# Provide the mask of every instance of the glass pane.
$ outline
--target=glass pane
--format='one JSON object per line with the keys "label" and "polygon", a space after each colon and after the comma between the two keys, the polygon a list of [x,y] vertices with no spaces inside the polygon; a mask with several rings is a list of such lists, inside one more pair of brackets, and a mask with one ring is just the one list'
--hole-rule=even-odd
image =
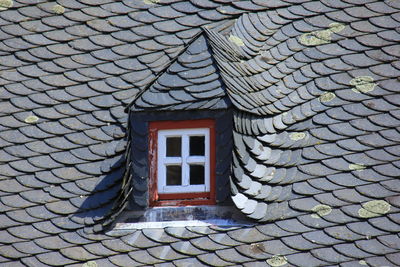
{"label": "glass pane", "polygon": [[193,155],[204,156],[205,154],[205,136],[190,136],[190,155],[193,156]]}
{"label": "glass pane", "polygon": [[167,145],[166,152],[166,156],[171,157],[180,157],[181,155],[181,137],[167,137],[166,140]]}
{"label": "glass pane", "polygon": [[166,170],[167,174],[166,178],[167,178],[166,184],[169,185],[181,185],[181,166],[173,165],[168,165],[170,166],[166,166]]}
{"label": "glass pane", "polygon": [[190,184],[192,185],[196,185],[205,184],[204,170],[204,166],[202,165],[190,165]]}

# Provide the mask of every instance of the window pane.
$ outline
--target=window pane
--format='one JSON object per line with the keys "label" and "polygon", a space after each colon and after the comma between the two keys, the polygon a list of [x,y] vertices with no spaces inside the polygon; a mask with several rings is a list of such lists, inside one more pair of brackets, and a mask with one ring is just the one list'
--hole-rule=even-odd
{"label": "window pane", "polygon": [[166,165],[167,179],[166,184],[169,185],[181,185],[181,166],[171,165],[167,166]]}
{"label": "window pane", "polygon": [[203,136],[190,136],[190,154],[191,156],[196,155],[202,156],[205,155],[205,137]]}
{"label": "window pane", "polygon": [[205,184],[204,171],[204,166],[202,165],[190,165],[190,184],[192,185],[196,185]]}
{"label": "window pane", "polygon": [[167,137],[166,139],[167,147],[166,152],[166,156],[171,157],[180,157],[181,155],[181,137]]}

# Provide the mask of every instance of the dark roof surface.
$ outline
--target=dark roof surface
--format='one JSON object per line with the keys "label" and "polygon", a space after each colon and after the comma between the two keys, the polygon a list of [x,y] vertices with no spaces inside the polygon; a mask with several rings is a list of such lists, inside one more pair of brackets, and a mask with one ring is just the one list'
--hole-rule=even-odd
{"label": "dark roof surface", "polygon": [[[202,265],[221,266],[234,265],[257,266],[393,266],[400,265],[400,190],[398,181],[400,170],[400,63],[400,5],[398,1],[332,0],[313,1],[301,0],[272,1],[178,0],[60,0],[52,2],[36,0],[0,0],[0,220],[0,266],[71,266]],[[255,227],[227,228],[214,226],[96,232],[121,201],[121,191],[129,191],[125,169],[129,162],[125,158],[127,113],[123,110],[136,98],[139,108],[164,109],[207,107],[206,102],[218,99],[210,107],[216,107],[227,94],[235,107],[234,119],[233,200],[240,210],[258,223]],[[196,55],[186,62],[187,55]],[[204,51],[204,61],[198,59]]]}

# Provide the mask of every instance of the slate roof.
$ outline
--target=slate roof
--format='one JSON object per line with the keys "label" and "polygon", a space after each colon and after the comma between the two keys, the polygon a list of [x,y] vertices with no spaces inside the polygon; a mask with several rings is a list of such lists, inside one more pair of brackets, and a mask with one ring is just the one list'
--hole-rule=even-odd
{"label": "slate roof", "polygon": [[[36,0],[0,0],[0,7],[0,220],[0,266],[123,266],[152,265],[181,266],[189,264],[219,266],[237,265],[254,266],[400,266],[400,191],[398,179],[400,171],[400,112],[399,75],[400,6],[398,1],[348,0],[274,0],[270,1],[180,0],[60,0],[51,2]],[[227,103],[227,95],[234,106],[234,140],[232,190],[234,204],[257,224],[253,227],[229,228],[216,226],[133,230],[102,230],[101,226],[120,211],[130,188],[126,171],[129,161],[125,155],[131,143],[126,131],[128,114],[124,110],[132,104],[131,112],[148,109],[193,109]]]}

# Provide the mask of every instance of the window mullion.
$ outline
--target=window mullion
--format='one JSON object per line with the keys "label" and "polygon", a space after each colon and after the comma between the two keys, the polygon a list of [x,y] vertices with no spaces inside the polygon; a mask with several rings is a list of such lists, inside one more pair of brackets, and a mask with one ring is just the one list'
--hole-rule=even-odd
{"label": "window mullion", "polygon": [[189,156],[189,136],[185,134],[186,135],[182,135],[182,185],[184,186],[188,186],[190,182],[190,172],[189,165],[187,161],[187,160]]}

